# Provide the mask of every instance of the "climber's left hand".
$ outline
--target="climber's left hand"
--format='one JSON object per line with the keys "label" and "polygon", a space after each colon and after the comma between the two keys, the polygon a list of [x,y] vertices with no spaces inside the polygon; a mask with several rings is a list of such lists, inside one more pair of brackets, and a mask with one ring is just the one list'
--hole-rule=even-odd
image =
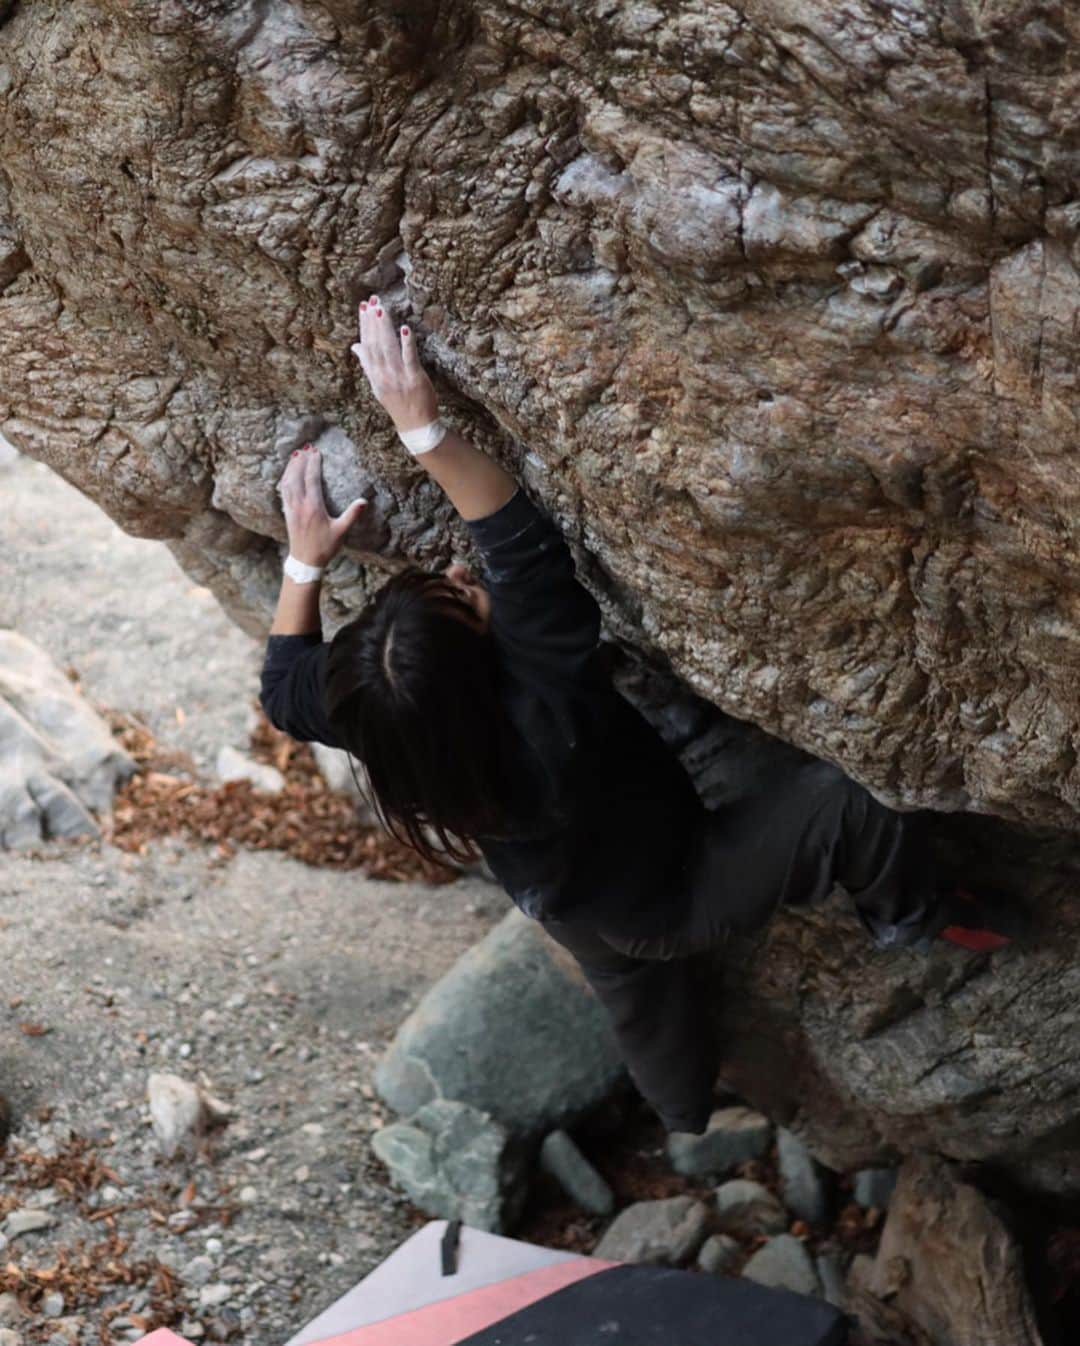
{"label": "climber's left hand", "polygon": [[354,501],[335,519],[328,514],[323,491],[320,451],[309,443],[303,449],[294,450],[278,486],[288,533],[290,552],[296,559],[308,565],[326,566],[339,550],[349,529],[366,507],[366,501],[361,498]]}

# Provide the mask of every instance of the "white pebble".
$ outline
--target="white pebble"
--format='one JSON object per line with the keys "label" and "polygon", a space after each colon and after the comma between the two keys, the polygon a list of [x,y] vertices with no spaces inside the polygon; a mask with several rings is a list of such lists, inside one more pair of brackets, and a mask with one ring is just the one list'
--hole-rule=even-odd
{"label": "white pebble", "polygon": [[200,1289],[199,1296],[200,1308],[213,1308],[222,1306],[232,1297],[233,1289],[228,1285],[220,1282],[204,1286]]}

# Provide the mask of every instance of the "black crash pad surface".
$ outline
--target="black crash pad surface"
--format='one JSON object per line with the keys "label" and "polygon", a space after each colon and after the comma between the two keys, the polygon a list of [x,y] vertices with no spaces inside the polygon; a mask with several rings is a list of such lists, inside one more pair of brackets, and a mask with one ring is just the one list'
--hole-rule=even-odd
{"label": "black crash pad surface", "polygon": [[463,1340],[458,1346],[844,1346],[848,1339],[848,1318],[822,1300],[760,1286],[752,1282],[647,1266],[618,1266],[581,1280]]}

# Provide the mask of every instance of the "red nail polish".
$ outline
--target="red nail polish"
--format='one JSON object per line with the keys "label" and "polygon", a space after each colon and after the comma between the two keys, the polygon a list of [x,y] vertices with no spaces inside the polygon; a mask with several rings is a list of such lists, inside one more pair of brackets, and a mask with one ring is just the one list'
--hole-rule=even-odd
{"label": "red nail polish", "polygon": [[381,318],[383,315],[383,310],[379,309],[377,310],[376,311],[376,315]]}
{"label": "red nail polish", "polygon": [[403,326],[401,330],[403,335],[407,337],[410,333],[410,329],[407,326]]}

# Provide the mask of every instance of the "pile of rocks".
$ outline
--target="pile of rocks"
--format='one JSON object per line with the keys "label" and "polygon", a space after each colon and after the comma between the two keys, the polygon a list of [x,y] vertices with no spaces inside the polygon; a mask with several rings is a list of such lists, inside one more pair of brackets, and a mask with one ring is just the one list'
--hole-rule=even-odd
{"label": "pile of rocks", "polygon": [[[666,1152],[674,1170],[687,1177],[707,1181],[722,1179],[710,1195],[690,1194],[634,1203],[621,1211],[598,1242],[594,1255],[619,1261],[690,1265],[710,1274],[739,1274],[765,1285],[825,1297],[837,1305],[845,1302],[846,1253],[822,1235],[837,1205],[836,1177],[816,1162],[800,1139],[790,1131],[774,1128],[764,1116],[738,1105],[715,1110],[704,1136],[671,1135]],[[896,1177],[893,1170],[866,1170],[856,1175],[854,1196],[859,1205],[884,1209]],[[771,1153],[775,1141],[779,1195],[759,1180],[731,1175]]]}
{"label": "pile of rocks", "polygon": [[[401,1028],[376,1073],[375,1084],[384,1101],[403,1118],[376,1133],[372,1145],[399,1187],[425,1212],[504,1232],[519,1219],[537,1169],[555,1181],[575,1207],[596,1223],[613,1217],[592,1252],[611,1260],[693,1266],[710,1273],[744,1275],[761,1283],[841,1301],[848,1254],[831,1246],[825,1231],[838,1206],[836,1176],[817,1163],[798,1136],[741,1104],[717,1108],[704,1135],[674,1134],[667,1138],[666,1160],[675,1182],[682,1178],[686,1194],[633,1202],[621,1209],[611,1186],[573,1139],[574,1124],[596,1110],[620,1084],[623,1073],[603,1010],[586,989],[575,967],[534,923],[513,911],[432,988]],[[889,1170],[867,1170],[854,1176],[854,1200],[865,1208],[885,1209],[896,1174]],[[776,1192],[747,1174],[770,1167],[775,1147]]]}
{"label": "pile of rocks", "polygon": [[383,1100],[403,1118],[378,1132],[372,1144],[398,1184],[419,1207],[433,1215],[463,1218],[476,1227],[496,1231],[510,1229],[523,1207],[534,1158],[565,1173],[570,1188],[587,1209],[608,1213],[612,1200],[563,1129],[604,1102],[624,1073],[604,1012],[572,963],[535,923],[512,911],[431,989],[403,1025],[375,1074],[375,1085]]}

